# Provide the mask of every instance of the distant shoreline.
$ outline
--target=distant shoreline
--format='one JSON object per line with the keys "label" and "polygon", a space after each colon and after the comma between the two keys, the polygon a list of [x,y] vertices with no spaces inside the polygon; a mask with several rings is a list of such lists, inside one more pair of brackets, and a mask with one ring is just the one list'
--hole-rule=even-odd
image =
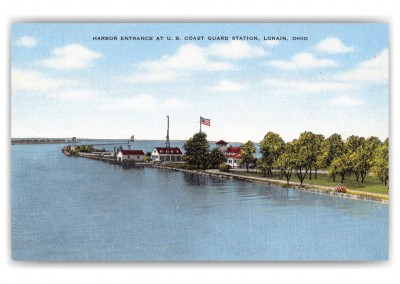
{"label": "distant shoreline", "polygon": [[71,143],[71,141],[70,140],[58,139],[21,139],[16,140],[11,140],[11,145],[17,145],[24,144],[22,145],[31,144],[60,144]]}
{"label": "distant shoreline", "polygon": [[[58,140],[62,140],[66,143],[72,143],[72,141],[70,137],[66,138],[53,138],[33,137],[30,137],[26,138],[10,138],[13,145],[15,141],[16,143],[14,144],[24,144],[19,142],[20,141],[27,140],[31,141],[44,140],[51,140],[55,141]],[[77,143],[81,142],[80,143],[88,141],[104,141],[121,142],[128,141],[132,142],[130,139],[112,138],[77,138]],[[137,141],[137,142],[142,141],[165,141],[165,139],[136,139],[133,142]],[[170,142],[185,142],[188,140],[186,139],[170,139]],[[228,144],[241,144],[244,142],[231,142]],[[217,140],[211,140],[208,142],[217,142]],[[27,144],[37,144],[35,143],[24,143]],[[260,143],[256,143],[254,144],[258,144]]]}

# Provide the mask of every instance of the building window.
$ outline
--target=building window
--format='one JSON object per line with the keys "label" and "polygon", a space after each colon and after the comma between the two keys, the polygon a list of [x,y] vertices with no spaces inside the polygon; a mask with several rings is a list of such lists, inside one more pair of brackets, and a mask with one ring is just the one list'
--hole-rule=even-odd
{"label": "building window", "polygon": [[171,156],[171,161],[175,161],[175,156]]}
{"label": "building window", "polygon": [[179,156],[177,156],[176,159],[177,161],[181,161],[181,157]]}
{"label": "building window", "polygon": [[166,156],[166,161],[170,161],[170,156]]}
{"label": "building window", "polygon": [[228,163],[231,164],[232,164],[232,160],[228,160]]}
{"label": "building window", "polygon": [[164,156],[160,156],[160,160],[163,161],[165,160],[165,157]]}
{"label": "building window", "polygon": [[130,156],[128,154],[127,159],[130,159]]}

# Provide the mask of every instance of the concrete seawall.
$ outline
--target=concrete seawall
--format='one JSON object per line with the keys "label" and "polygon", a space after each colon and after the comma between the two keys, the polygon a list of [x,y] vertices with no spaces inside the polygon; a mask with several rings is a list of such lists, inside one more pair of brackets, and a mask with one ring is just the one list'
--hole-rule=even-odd
{"label": "concrete seawall", "polygon": [[277,186],[283,188],[288,188],[308,192],[328,195],[352,199],[376,202],[387,204],[389,203],[387,198],[383,195],[358,192],[349,190],[347,193],[336,192],[334,188],[329,187],[306,184],[301,185],[296,183],[291,183],[287,184],[286,181],[275,180],[263,178],[251,177],[239,175],[232,173],[226,172],[222,172],[218,170],[195,170],[180,168],[176,168],[160,165],[152,165],[153,168],[191,173],[202,175],[213,176],[221,178],[237,180],[265,185],[272,185]]}

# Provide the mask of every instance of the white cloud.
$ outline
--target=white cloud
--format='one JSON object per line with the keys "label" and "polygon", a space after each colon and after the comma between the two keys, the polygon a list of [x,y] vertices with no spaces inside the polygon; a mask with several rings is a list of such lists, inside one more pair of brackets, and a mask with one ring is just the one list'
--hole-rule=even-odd
{"label": "white cloud", "polygon": [[332,54],[345,53],[353,52],[355,48],[348,46],[347,46],[339,39],[334,37],[330,37],[318,43],[315,47],[316,50],[320,52]]}
{"label": "white cloud", "polygon": [[167,98],[169,99],[164,99],[163,102],[164,105],[163,108],[168,109],[180,109],[186,107],[186,106],[180,99],[176,98]]}
{"label": "white cloud", "polygon": [[264,41],[264,44],[268,47],[272,47],[276,46],[281,42],[278,40],[268,40]]}
{"label": "white cloud", "polygon": [[126,82],[151,83],[152,82],[165,82],[177,80],[178,73],[171,70],[162,70],[156,69],[154,70],[144,70],[144,72],[138,72],[134,74],[125,77],[121,77],[121,81]]}
{"label": "white cloud", "polygon": [[42,91],[49,90],[68,85],[74,84],[74,82],[67,80],[54,79],[43,74],[38,72],[23,70],[16,69],[12,69],[11,74],[11,86],[12,90],[33,91]]}
{"label": "white cloud", "polygon": [[142,63],[141,66],[147,69],[155,70],[159,69],[166,70],[191,71],[201,70],[212,71],[219,71],[234,70],[235,66],[229,62],[219,61],[213,61],[209,60],[206,53],[204,49],[196,45],[192,44],[181,45],[176,54],[169,56],[164,56],[158,60],[152,61],[147,61]]}
{"label": "white cloud", "polygon": [[345,72],[338,74],[333,78],[340,80],[358,82],[382,83],[387,84],[389,79],[389,54],[388,49],[384,49],[378,54],[372,58],[368,60],[361,62],[355,69]]}
{"label": "white cloud", "polygon": [[270,89],[281,92],[283,94],[299,94],[331,92],[338,91],[353,90],[358,89],[358,86],[350,83],[336,82],[319,82],[299,80],[288,80],[271,78],[267,78],[263,80],[264,84]]}
{"label": "white cloud", "polygon": [[230,59],[241,59],[254,57],[258,57],[266,55],[266,51],[262,48],[249,45],[246,41],[231,41],[227,43],[212,44],[207,47],[206,51],[208,54],[223,58]]}
{"label": "white cloud", "polygon": [[105,105],[100,108],[107,110],[122,109],[130,109],[138,111],[148,112],[152,112],[160,110],[169,109],[180,109],[186,107],[186,106],[180,99],[172,97],[173,98],[157,98],[153,95],[144,93],[145,94],[141,94],[128,98],[120,99],[109,105]]}
{"label": "white cloud", "polygon": [[16,45],[19,46],[29,47],[33,47],[37,45],[38,41],[36,38],[29,36],[23,36],[16,41]]}
{"label": "white cloud", "polygon": [[190,74],[191,72],[206,71],[212,72],[236,70],[238,69],[235,65],[227,61],[211,60],[208,57],[206,49],[193,44],[187,44],[181,46],[175,54],[164,56],[156,60],[146,61],[139,64],[135,73],[119,79],[122,81],[142,83],[161,82],[167,82],[174,81],[183,76]]}
{"label": "white cloud", "polygon": [[221,92],[237,92],[245,90],[248,87],[244,84],[242,84],[234,81],[228,80],[220,80],[217,85],[211,88],[212,91]]}
{"label": "white cloud", "polygon": [[96,93],[90,90],[84,90],[70,90],[62,91],[55,93],[52,94],[52,97],[63,100],[70,101],[84,101],[92,99],[98,97]]}
{"label": "white cloud", "polygon": [[289,70],[304,69],[311,69],[327,67],[333,67],[338,66],[337,62],[329,59],[319,59],[315,57],[311,54],[306,52],[302,52],[293,56],[290,60],[272,60],[267,62],[267,65],[269,65],[279,69]]}
{"label": "white cloud", "polygon": [[340,106],[346,107],[349,106],[356,106],[363,105],[364,103],[364,101],[359,99],[348,96],[341,96],[330,100],[329,104]]}
{"label": "white cloud", "polygon": [[123,99],[120,100],[120,107],[125,108],[131,109],[144,108],[148,108],[152,106],[156,105],[156,101],[154,97],[150,95],[146,94],[142,94],[135,97]]}
{"label": "white cloud", "polygon": [[102,55],[101,53],[93,51],[79,44],[70,44],[60,48],[56,48],[51,51],[51,56],[48,58],[41,61],[40,62],[41,65],[46,67],[63,70],[78,69],[82,69],[87,67],[96,59],[100,58]]}

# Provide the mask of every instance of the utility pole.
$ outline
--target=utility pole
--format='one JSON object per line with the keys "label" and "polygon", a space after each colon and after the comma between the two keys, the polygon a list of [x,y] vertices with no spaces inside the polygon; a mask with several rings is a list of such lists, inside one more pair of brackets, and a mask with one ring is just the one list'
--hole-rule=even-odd
{"label": "utility pole", "polygon": [[169,117],[167,114],[167,129],[166,144],[165,142],[166,148],[170,148],[169,133]]}

